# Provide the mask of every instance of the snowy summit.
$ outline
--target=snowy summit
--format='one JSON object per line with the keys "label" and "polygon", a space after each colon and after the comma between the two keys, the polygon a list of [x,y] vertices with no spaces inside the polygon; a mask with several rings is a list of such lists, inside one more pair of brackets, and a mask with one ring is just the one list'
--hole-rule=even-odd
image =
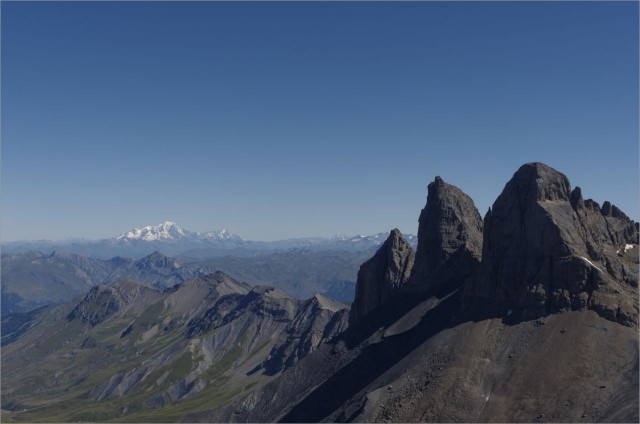
{"label": "snowy summit", "polygon": [[166,221],[156,226],[147,226],[139,229],[135,228],[115,238],[118,240],[126,240],[124,239],[135,240],[153,241],[162,240],[174,240],[187,238],[189,233],[183,229],[174,222],[170,221]]}
{"label": "snowy summit", "polygon": [[148,226],[141,228],[135,228],[116,237],[115,240],[122,241],[132,240],[153,241],[212,240],[240,240],[240,237],[232,234],[225,229],[205,232],[203,233],[192,232],[184,229],[172,221],[166,221],[162,223],[154,226]]}

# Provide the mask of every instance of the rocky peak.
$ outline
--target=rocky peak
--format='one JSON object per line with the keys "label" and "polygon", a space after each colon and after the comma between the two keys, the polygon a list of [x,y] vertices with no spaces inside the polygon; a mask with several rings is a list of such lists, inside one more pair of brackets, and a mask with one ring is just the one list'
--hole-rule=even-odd
{"label": "rocky peak", "polygon": [[632,242],[637,244],[637,227],[619,210],[608,204],[604,214],[592,199],[583,200],[581,188],[571,190],[569,181],[565,175],[544,164],[531,163],[522,166],[507,184],[485,218],[481,272],[476,286],[471,288],[484,298],[501,303],[507,308],[519,310],[524,317],[532,317],[567,308],[577,309],[587,307],[610,319],[626,324],[637,322],[637,288],[638,269],[637,261],[615,254]]}
{"label": "rocky peak", "polygon": [[601,211],[602,215],[606,217],[623,218],[628,218],[621,210],[614,205],[612,205],[609,201],[605,201],[603,204]]}
{"label": "rocky peak", "polygon": [[297,305],[296,300],[282,290],[269,286],[256,286],[251,291],[241,303],[241,308],[246,308],[251,311],[260,316],[268,316],[274,319],[287,322],[293,319]]}
{"label": "rocky peak", "polygon": [[140,259],[136,263],[137,267],[140,268],[149,267],[164,268],[168,267],[173,268],[177,268],[181,266],[175,259],[168,257],[164,255],[158,251],[154,251],[153,253]]}
{"label": "rocky peak", "polygon": [[267,359],[262,365],[267,375],[272,375],[291,366],[300,359],[306,356],[317,349],[320,344],[335,337],[347,328],[348,320],[348,308],[345,304],[332,300],[320,295],[316,295],[310,299],[299,302],[294,316],[285,331],[269,354]]}
{"label": "rocky peak", "polygon": [[220,295],[224,295],[233,293],[242,294],[246,294],[252,290],[251,286],[239,281],[228,275],[222,271],[215,271],[215,272],[197,277],[191,281],[195,286],[203,285],[208,287]]}
{"label": "rocky peak", "polygon": [[569,180],[565,175],[542,163],[536,162],[532,162],[521,166],[507,184],[503,191],[516,196],[521,206],[534,201],[542,201],[569,200],[571,192]]}
{"label": "rocky peak", "polygon": [[124,307],[132,303],[141,297],[149,295],[155,299],[160,297],[160,291],[133,280],[127,279],[122,279],[110,285],[98,285],[92,288],[87,294],[69,314],[66,318],[71,321],[77,318],[92,327],[102,322],[115,313]]}
{"label": "rocky peak", "polygon": [[315,307],[319,309],[324,309],[328,310],[332,312],[336,312],[342,309],[346,309],[350,306],[341,302],[327,297],[320,294],[316,294],[310,299],[310,303]]}
{"label": "rocky peak", "polygon": [[394,229],[372,258],[365,262],[360,268],[357,279],[355,298],[350,311],[349,326],[357,325],[364,316],[378,307],[388,299],[392,292],[403,286],[408,280],[414,260],[413,249],[404,239],[398,229]]}
{"label": "rocky peak", "polygon": [[418,243],[414,265],[411,277],[411,285],[423,288],[429,288],[449,283],[462,284],[478,267],[482,250],[482,220],[471,198],[458,188],[445,182],[438,175],[433,182],[429,184],[426,207],[422,210],[419,220]]}
{"label": "rocky peak", "polygon": [[48,258],[55,259],[64,259],[67,257],[62,253],[59,252],[55,250],[51,252],[51,253],[48,257]]}
{"label": "rocky peak", "polygon": [[124,258],[120,256],[116,256],[107,261],[111,266],[116,267],[124,266],[124,265],[132,262],[132,260],[130,259]]}

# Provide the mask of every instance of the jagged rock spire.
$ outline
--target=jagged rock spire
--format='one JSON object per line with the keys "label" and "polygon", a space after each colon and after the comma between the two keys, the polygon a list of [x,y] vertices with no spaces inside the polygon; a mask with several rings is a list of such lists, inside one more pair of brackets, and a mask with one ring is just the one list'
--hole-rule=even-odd
{"label": "jagged rock spire", "polygon": [[403,286],[408,280],[414,260],[414,253],[411,247],[404,239],[398,229],[394,229],[372,258],[362,265],[358,273],[355,298],[351,308],[349,319],[349,326],[356,326],[364,316],[381,305],[388,299],[392,292]]}
{"label": "jagged rock spire", "polygon": [[415,263],[411,277],[411,285],[416,287],[429,288],[446,284],[461,284],[471,275],[475,272],[479,265],[482,249],[482,220],[471,198],[458,188],[445,182],[438,175],[433,182],[429,184],[427,202],[419,217],[418,243]]}

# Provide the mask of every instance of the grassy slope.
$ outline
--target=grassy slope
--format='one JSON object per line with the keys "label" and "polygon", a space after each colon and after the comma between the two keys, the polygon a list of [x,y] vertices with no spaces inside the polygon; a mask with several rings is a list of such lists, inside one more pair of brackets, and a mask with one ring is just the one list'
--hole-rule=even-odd
{"label": "grassy slope", "polygon": [[[209,386],[196,395],[183,401],[173,402],[165,395],[165,408],[145,409],[144,403],[154,395],[161,394],[198,366],[198,360],[187,348],[188,342],[179,331],[162,331],[145,342],[141,342],[143,333],[155,325],[161,325],[164,317],[162,302],[158,302],[136,318],[126,315],[109,320],[89,330],[76,319],[59,328],[47,328],[40,334],[29,334],[26,340],[11,344],[2,349],[6,362],[3,367],[2,420],[27,422],[116,421],[174,421],[186,412],[211,407],[249,388],[229,386],[227,373],[243,352],[244,345],[235,347],[210,367],[201,378],[210,382]],[[119,372],[126,373],[169,349],[181,353],[154,371],[122,398],[108,399],[98,402],[89,396],[92,389]],[[133,329],[126,337],[119,337],[131,322]],[[160,378],[168,372],[168,377]]]}

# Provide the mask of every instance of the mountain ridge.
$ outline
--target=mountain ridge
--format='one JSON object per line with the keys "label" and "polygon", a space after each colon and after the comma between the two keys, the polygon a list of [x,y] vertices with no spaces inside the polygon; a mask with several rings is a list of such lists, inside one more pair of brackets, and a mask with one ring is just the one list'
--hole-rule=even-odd
{"label": "mountain ridge", "polygon": [[[470,197],[438,176],[428,187],[427,203],[420,214],[417,251],[394,229],[382,243],[366,252],[372,257],[362,263],[351,311],[320,296],[300,301],[269,285],[249,286],[221,272],[195,277],[162,292],[160,302],[138,283],[119,281],[124,293],[99,287],[70,304],[49,306],[28,314],[2,317],[7,328],[3,372],[3,416],[18,420],[169,420],[216,422],[552,422],[639,421],[638,334],[638,225],[612,204],[583,199],[580,187],[572,189],[567,176],[541,163],[528,163],[517,169],[482,221]],[[52,360],[64,373],[54,376],[45,392],[37,363]],[[109,353],[110,362],[78,366],[91,350]],[[148,261],[165,266],[172,262],[154,253]],[[53,395],[58,390],[71,390],[63,402]],[[86,312],[69,319],[74,306]],[[124,368],[112,368],[119,361],[129,364]],[[87,369],[99,370],[97,376],[87,375]],[[127,309],[136,303],[142,310]]]}
{"label": "mountain ridge", "polygon": [[[333,250],[362,251],[381,244],[386,238],[386,232],[365,236],[360,235],[352,236],[337,234],[331,237],[306,237],[269,241],[253,241],[231,233],[224,229],[200,233],[188,231],[172,221],[166,221],[158,225],[132,229],[114,237],[94,240],[78,240],[73,242],[61,241],[24,241],[2,242],[3,253],[22,253],[29,251],[72,253],[103,259],[119,256],[138,258],[146,256],[155,251],[161,251],[167,255],[178,256],[196,260],[228,255],[255,256],[296,248],[310,248],[318,250]],[[409,242],[416,244],[416,235],[406,235]]]}
{"label": "mountain ridge", "polygon": [[[77,420],[101,421],[136,416],[143,420],[154,412],[159,417],[167,417],[162,408],[181,402],[190,403],[224,399],[270,380],[287,364],[293,364],[313,351],[326,340],[346,328],[347,306],[332,302],[322,305],[322,299],[297,300],[272,287],[252,287],[221,272],[194,278],[163,292],[133,280],[121,280],[109,286],[96,286],[82,298],[63,305],[51,305],[29,314],[24,323],[4,323],[14,317],[3,317],[3,420],[7,411],[59,414],[60,420],[69,422]],[[49,375],[45,391],[38,389],[38,382],[50,366],[59,371]],[[74,408],[66,408],[68,397],[70,392]],[[39,399],[28,399],[33,390],[40,394]],[[44,399],[49,403],[42,408]]]}
{"label": "mountain ridge", "polygon": [[97,284],[108,284],[123,278],[131,278],[164,290],[195,276],[200,276],[220,270],[256,285],[272,285],[283,289],[297,298],[307,298],[317,293],[342,301],[351,301],[355,290],[356,276],[359,263],[367,256],[368,252],[350,252],[326,250],[293,249],[256,257],[236,257],[230,256],[203,261],[189,262],[165,255],[157,251],[137,260],[119,257],[103,260],[72,254],[55,252],[49,255],[38,252],[31,252],[2,255],[2,315],[13,312],[25,312],[52,303],[65,302],[77,295],[88,291]]}
{"label": "mountain ridge", "polygon": [[[516,172],[483,221],[482,252],[477,252],[475,270],[454,284],[442,284],[450,275],[416,274],[413,284],[404,284],[360,321],[263,387],[204,413],[189,414],[184,421],[285,422],[390,422],[475,422],[490,421],[523,422],[638,421],[638,383],[637,285],[638,260],[637,227],[622,211],[615,212],[615,221],[607,222],[614,214],[613,205],[601,210],[594,201],[583,201],[565,176],[543,164],[531,163]],[[455,255],[438,256],[451,246],[444,237],[437,252],[420,249],[414,261],[425,261],[427,255],[444,258],[445,264],[456,259]],[[462,228],[448,225],[450,218],[423,223],[436,235],[440,228]],[[570,264],[561,274],[547,273],[558,267],[543,264]],[[378,292],[377,279],[371,278],[363,289]],[[539,253],[535,247],[541,238],[550,242]],[[578,302],[564,301],[561,296],[575,296]],[[389,271],[383,266],[378,272],[380,279]],[[590,288],[585,302],[581,302],[585,287]],[[532,278],[518,269],[533,270]],[[360,290],[353,304],[363,301]],[[544,282],[542,296],[537,288],[540,281]],[[382,248],[375,255],[387,254]]]}

